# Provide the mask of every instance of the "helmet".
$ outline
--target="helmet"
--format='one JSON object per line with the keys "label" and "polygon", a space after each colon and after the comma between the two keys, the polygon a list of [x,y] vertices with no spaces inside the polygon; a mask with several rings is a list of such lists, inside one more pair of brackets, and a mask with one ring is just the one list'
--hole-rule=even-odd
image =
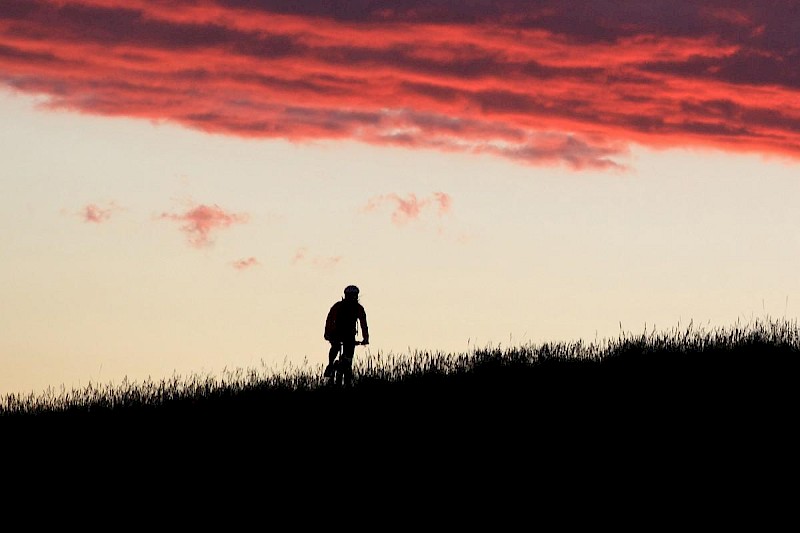
{"label": "helmet", "polygon": [[344,293],[345,297],[353,298],[357,298],[358,297],[359,291],[358,287],[357,287],[353,285],[349,285],[344,289]]}

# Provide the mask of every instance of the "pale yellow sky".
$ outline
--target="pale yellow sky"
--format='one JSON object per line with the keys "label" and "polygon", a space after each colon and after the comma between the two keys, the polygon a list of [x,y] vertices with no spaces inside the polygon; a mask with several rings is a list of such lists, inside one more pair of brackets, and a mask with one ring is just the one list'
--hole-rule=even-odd
{"label": "pale yellow sky", "polygon": [[[258,366],[325,362],[328,347],[322,337],[325,314],[348,283],[360,286],[371,329],[370,353],[407,354],[409,350],[464,351],[474,346],[614,337],[620,330],[667,329],[692,321],[720,326],[762,315],[797,317],[800,310],[800,224],[798,164],[719,152],[674,150],[655,152],[633,147],[628,172],[575,171],[560,167],[533,167],[484,156],[372,147],[351,142],[302,144],[221,137],[145,121],[93,117],[37,109],[33,98],[0,91],[0,204],[0,393],[27,392],[52,386],[81,387],[88,383],[144,379]],[[209,246],[192,246],[178,221],[161,217],[165,212],[178,216],[199,205],[215,205],[226,212],[247,215],[246,221],[211,229]],[[393,223],[394,196],[422,200],[419,218]],[[90,204],[109,211],[107,220],[92,224],[81,215]],[[453,203],[445,214],[436,210],[435,193],[446,193]],[[242,271],[233,262],[254,257],[258,264]]]}

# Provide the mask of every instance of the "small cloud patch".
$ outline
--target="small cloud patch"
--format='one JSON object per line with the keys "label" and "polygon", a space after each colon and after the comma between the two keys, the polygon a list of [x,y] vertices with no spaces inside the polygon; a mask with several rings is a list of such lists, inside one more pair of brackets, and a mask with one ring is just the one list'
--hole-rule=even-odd
{"label": "small cloud patch", "polygon": [[122,209],[114,202],[109,202],[106,206],[102,206],[92,203],[85,206],[77,213],[85,223],[100,224],[106,222],[111,218],[113,214]]}
{"label": "small cloud patch", "polygon": [[307,248],[302,247],[297,249],[292,259],[292,265],[309,265],[315,268],[324,269],[332,269],[342,261],[342,256],[321,256],[317,255],[313,256],[309,255]]}
{"label": "small cloud patch", "polygon": [[427,213],[434,213],[440,217],[449,213],[452,205],[452,199],[448,194],[441,192],[436,192],[430,197],[419,198],[413,193],[409,194],[404,198],[394,193],[372,197],[364,208],[364,212],[372,212],[382,210],[388,205],[391,210],[391,219],[394,224],[400,226],[404,225],[410,221],[418,219]]}
{"label": "small cloud patch", "polygon": [[245,259],[240,259],[232,262],[233,268],[240,271],[249,269],[261,265],[255,257],[250,257]]}
{"label": "small cloud patch", "polygon": [[161,213],[160,219],[176,221],[181,223],[180,230],[186,234],[189,243],[193,246],[199,248],[210,246],[213,242],[211,234],[220,229],[227,228],[233,225],[246,223],[250,217],[246,214],[228,212],[217,205],[207,205],[201,204],[190,207],[185,213]]}

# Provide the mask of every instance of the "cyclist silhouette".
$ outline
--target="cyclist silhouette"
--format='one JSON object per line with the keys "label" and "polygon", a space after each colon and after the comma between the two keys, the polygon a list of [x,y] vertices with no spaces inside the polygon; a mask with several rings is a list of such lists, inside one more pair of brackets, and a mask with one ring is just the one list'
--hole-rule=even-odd
{"label": "cyclist silhouette", "polygon": [[[336,380],[348,387],[352,382],[352,363],[356,344],[369,345],[369,335],[366,315],[364,307],[358,302],[359,290],[355,285],[348,285],[344,290],[344,297],[330,308],[326,319],[324,337],[331,345],[329,353],[329,363],[324,372],[324,376]],[[357,328],[360,323],[363,340],[358,344],[356,340]],[[336,359],[341,350],[341,356],[338,361]]]}

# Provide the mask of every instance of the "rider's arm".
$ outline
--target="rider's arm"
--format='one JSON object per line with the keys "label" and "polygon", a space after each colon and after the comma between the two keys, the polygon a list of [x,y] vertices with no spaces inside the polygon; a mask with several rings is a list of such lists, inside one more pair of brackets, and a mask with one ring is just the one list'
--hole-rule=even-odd
{"label": "rider's arm", "polygon": [[369,339],[369,335],[366,314],[362,306],[358,319],[360,323],[362,333],[363,343],[368,345]]}

